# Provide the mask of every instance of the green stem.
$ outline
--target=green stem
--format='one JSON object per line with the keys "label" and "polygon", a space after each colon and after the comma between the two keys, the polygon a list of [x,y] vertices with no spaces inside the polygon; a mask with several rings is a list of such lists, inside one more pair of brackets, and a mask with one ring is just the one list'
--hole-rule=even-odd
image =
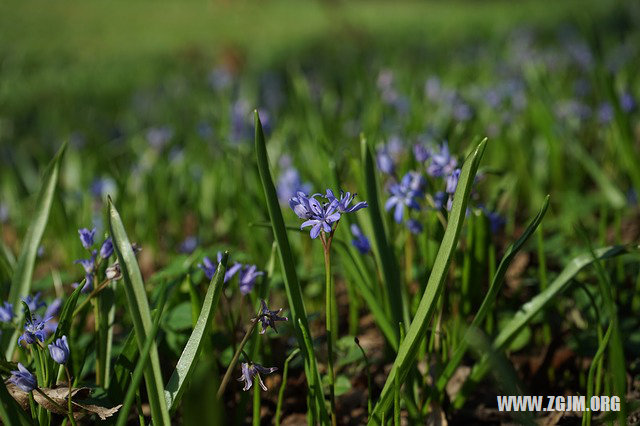
{"label": "green stem", "polygon": [[217,398],[220,399],[224,393],[229,381],[230,381],[231,375],[238,360],[243,348],[248,341],[252,333],[258,324],[258,320],[252,320],[251,327],[247,331],[244,336],[235,353],[229,365],[221,383],[217,393]]}
{"label": "green stem", "polygon": [[[107,279],[104,281],[90,293],[88,297],[74,310],[73,317],[77,316],[88,303],[105,288],[106,288],[110,281],[111,280]],[[86,281],[84,280],[78,285],[84,286]]]}
{"label": "green stem", "polygon": [[76,426],[75,420],[73,415],[72,402],[72,393],[73,387],[71,379],[71,376],[68,368],[65,364],[64,367],[67,376],[68,386],[69,391],[68,392],[68,416],[72,426]]}
{"label": "green stem", "polygon": [[332,302],[331,265],[330,258],[330,248],[333,235],[332,232],[327,238],[324,233],[321,235],[324,251],[325,275],[326,317],[325,315],[328,355],[328,369],[330,396],[331,412],[331,421],[333,426],[337,425],[335,402],[335,381],[333,361],[333,334],[332,319],[333,315]]}
{"label": "green stem", "polygon": [[[300,352],[300,348],[296,348],[286,359],[284,363],[281,388],[280,386],[278,397],[274,422],[276,426],[280,426],[280,421],[281,413],[285,390],[288,378],[288,374],[289,364],[294,357]],[[312,403],[313,401],[308,402]]]}
{"label": "green stem", "polygon": [[[67,410],[66,409],[56,402],[40,389],[39,388],[35,388],[34,390],[44,397],[44,398],[54,406],[61,412],[65,412]],[[71,423],[71,424],[75,426],[75,419],[74,419],[72,414],[68,412],[69,419]]]}

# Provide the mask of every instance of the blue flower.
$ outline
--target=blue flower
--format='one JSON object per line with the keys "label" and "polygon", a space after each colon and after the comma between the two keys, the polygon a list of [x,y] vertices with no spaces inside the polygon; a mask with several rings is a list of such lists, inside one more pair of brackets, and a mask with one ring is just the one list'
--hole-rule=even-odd
{"label": "blue flower", "polygon": [[336,211],[339,203],[337,200],[327,203],[323,206],[320,202],[311,196],[308,200],[312,215],[310,219],[302,223],[301,229],[311,226],[310,236],[313,240],[320,234],[321,229],[326,233],[330,233],[332,230],[332,224],[336,222],[340,219],[340,213]]}
{"label": "blue flower", "polygon": [[18,370],[11,371],[12,375],[9,381],[25,392],[30,392],[34,390],[37,386],[37,381],[35,376],[29,372],[29,370],[22,364],[18,362]]}
{"label": "blue flower", "polygon": [[309,184],[303,182],[297,169],[292,166],[291,165],[290,157],[286,156],[281,157],[280,164],[283,170],[278,178],[277,187],[277,194],[279,199],[284,202],[296,196],[297,192],[308,193],[311,188]]}
{"label": "blue flower", "polygon": [[90,250],[94,243],[94,237],[96,232],[96,228],[91,229],[93,230],[88,230],[87,228],[83,228],[78,230],[79,236],[82,244],[85,249]]}
{"label": "blue flower", "polygon": [[276,311],[269,310],[265,301],[261,299],[261,309],[259,313],[258,319],[261,323],[262,329],[259,334],[264,334],[269,326],[277,333],[275,322],[278,321],[288,321],[288,318],[280,316],[278,315],[282,312],[282,308]]}
{"label": "blue flower", "polygon": [[433,153],[431,158],[431,162],[427,168],[427,172],[430,176],[435,177],[440,177],[450,175],[457,166],[457,161],[454,157],[450,155],[448,145],[445,141],[441,147],[439,153]]}
{"label": "blue flower", "polygon": [[444,191],[439,191],[435,193],[434,198],[434,206],[436,210],[441,210],[444,206],[448,196]]}
{"label": "blue flower", "polygon": [[504,217],[497,212],[493,212],[483,207],[483,211],[489,222],[489,225],[492,233],[495,234],[505,225],[506,221]]}
{"label": "blue flower", "polygon": [[415,176],[408,172],[402,179],[400,183],[393,184],[389,189],[391,196],[385,204],[386,212],[394,208],[394,220],[398,223],[402,223],[404,216],[405,207],[418,210],[420,209],[420,207],[417,200],[422,194],[415,181]]}
{"label": "blue flower", "polygon": [[100,249],[100,256],[102,259],[106,259],[110,257],[113,253],[114,249],[112,241],[110,237],[106,238],[102,245]]}
{"label": "blue flower", "polygon": [[251,292],[253,288],[258,277],[264,275],[264,272],[257,270],[257,265],[246,265],[239,273],[239,288],[241,293],[245,295]]}
{"label": "blue flower", "polygon": [[462,170],[458,168],[453,171],[446,179],[446,187],[445,191],[450,194],[454,194],[457,186],[461,171]]}
{"label": "blue flower", "polygon": [[309,197],[308,198],[304,192],[298,192],[296,197],[292,197],[289,201],[290,207],[294,212],[300,219],[309,219],[313,214],[310,204]]}
{"label": "blue flower", "polygon": [[422,224],[416,220],[412,219],[409,219],[406,224],[407,227],[412,234],[418,234],[422,232],[423,228]]}
{"label": "blue flower", "polygon": [[81,265],[85,271],[85,287],[88,286],[92,289],[93,281],[93,275],[95,268],[95,259],[96,255],[95,250],[92,254],[91,258],[87,259],[77,259],[74,263]]}
{"label": "blue flower", "polygon": [[42,293],[38,292],[33,296],[29,295],[25,297],[22,299],[27,305],[29,309],[32,313],[39,309],[40,308],[46,306],[45,302],[41,300],[41,294]]}
{"label": "blue flower", "polygon": [[419,143],[414,145],[413,150],[414,156],[416,160],[416,161],[421,162],[421,163],[426,161],[430,158],[432,154],[431,149],[425,146],[424,144]]}
{"label": "blue flower", "polygon": [[45,328],[46,323],[51,319],[50,317],[43,320],[34,317],[26,319],[24,327],[24,332],[18,339],[18,344],[20,344],[23,340],[27,345],[36,343],[38,340],[42,342],[46,339],[47,335]]}
{"label": "blue flower", "polygon": [[173,136],[173,131],[170,127],[166,126],[160,127],[152,127],[147,130],[146,135],[147,142],[155,149],[158,150],[162,149],[171,139]]}
{"label": "blue flower", "polygon": [[368,207],[367,201],[362,201],[355,204],[354,206],[350,207],[349,206],[357,194],[354,193],[352,196],[350,192],[344,193],[342,190],[340,191],[341,197],[339,200],[335,197],[331,189],[327,189],[325,197],[331,204],[334,200],[338,202],[337,207],[338,212],[343,213],[349,213]]}
{"label": "blue flower", "polygon": [[13,307],[14,306],[10,303],[5,301],[2,307],[0,307],[0,322],[11,322],[14,316]]}
{"label": "blue flower", "polygon": [[[205,256],[203,259],[202,264],[197,264],[204,272],[206,277],[210,280],[212,279],[214,275],[218,265],[222,258],[222,253],[218,251],[217,256],[217,263],[215,264],[211,261],[209,257]],[[238,271],[243,265],[236,263],[228,268],[226,272],[225,271],[224,283],[227,283]]]}
{"label": "blue flower", "polygon": [[621,109],[626,113],[632,112],[635,108],[636,104],[635,100],[630,92],[626,92],[620,97],[620,101]]}
{"label": "blue flower", "polygon": [[247,391],[251,389],[253,382],[254,377],[257,377],[260,386],[264,391],[268,391],[262,380],[259,374],[269,374],[277,370],[277,367],[266,368],[258,364],[242,363],[241,367],[242,373],[241,377],[236,380],[244,383],[243,391]]}
{"label": "blue flower", "polygon": [[609,102],[603,102],[598,108],[597,114],[599,122],[603,124],[608,124],[613,120],[614,116],[614,110],[612,106]]}
{"label": "blue flower", "polygon": [[370,252],[371,248],[369,240],[361,231],[357,224],[352,224],[350,229],[354,237],[352,241],[353,246],[362,254],[366,254]]}
{"label": "blue flower", "polygon": [[382,146],[377,149],[376,159],[378,167],[383,173],[389,174],[393,174],[395,171],[395,165],[394,161],[389,152],[388,148],[386,146]]}
{"label": "blue flower", "polygon": [[180,253],[191,254],[197,247],[199,242],[197,237],[195,236],[187,236],[180,245],[179,247],[179,251]]}
{"label": "blue flower", "polygon": [[0,223],[5,223],[8,221],[9,217],[9,210],[8,206],[4,203],[1,203],[0,201]]}
{"label": "blue flower", "polygon": [[68,360],[70,352],[68,344],[67,337],[63,335],[63,336],[52,343],[48,345],[49,350],[51,358],[58,364],[65,364]]}
{"label": "blue flower", "polygon": [[60,312],[62,305],[62,299],[60,298],[56,298],[50,303],[45,312],[44,318],[45,317],[52,317],[57,316]]}

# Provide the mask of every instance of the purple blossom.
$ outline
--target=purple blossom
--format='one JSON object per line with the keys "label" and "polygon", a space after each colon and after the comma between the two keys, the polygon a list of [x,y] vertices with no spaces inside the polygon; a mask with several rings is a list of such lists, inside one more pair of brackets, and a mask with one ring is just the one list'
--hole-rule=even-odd
{"label": "purple blossom", "polygon": [[597,114],[599,122],[603,124],[608,124],[613,120],[614,116],[614,111],[612,105],[608,102],[604,102],[598,107]]}
{"label": "purple blossom", "polygon": [[[210,280],[212,279],[216,271],[217,267],[222,259],[222,253],[218,251],[217,256],[217,262],[215,265],[208,256],[204,256],[202,263],[197,265],[204,271],[206,277]],[[225,273],[224,280],[225,284],[237,273],[242,266],[240,263],[235,263],[230,267],[229,267]]]}
{"label": "purple blossom", "polygon": [[269,326],[277,333],[275,322],[278,321],[288,321],[288,317],[278,316],[282,311],[282,307],[276,311],[269,310],[265,301],[261,299],[261,309],[259,313],[258,319],[261,323],[262,329],[259,334],[264,334]]}
{"label": "purple blossom", "polygon": [[9,210],[8,206],[4,203],[1,203],[0,201],[0,223],[5,223],[8,221],[9,217]]}
{"label": "purple blossom", "polygon": [[395,171],[395,164],[394,160],[390,154],[388,148],[385,146],[377,148],[376,161],[379,169],[384,173],[389,174],[393,174]]}
{"label": "purple blossom", "polygon": [[60,298],[56,298],[50,303],[45,312],[44,318],[57,316],[60,312],[62,305],[62,299]]}
{"label": "purple blossom", "polygon": [[257,270],[257,265],[247,265],[239,271],[239,286],[240,292],[244,295],[250,293],[253,288],[258,277],[264,275],[264,272]]}
{"label": "purple blossom", "polygon": [[406,224],[407,227],[412,234],[418,234],[422,232],[423,228],[422,224],[416,220],[412,219],[409,219]]}
{"label": "purple blossom", "polygon": [[483,211],[489,222],[489,226],[493,234],[496,234],[505,225],[506,221],[504,217],[497,212],[493,212],[483,207]]}
{"label": "purple blossom", "polygon": [[420,190],[416,188],[414,177],[411,173],[407,173],[402,179],[400,183],[396,183],[390,186],[389,190],[392,196],[385,202],[385,210],[388,211],[394,208],[394,220],[398,223],[403,223],[405,207],[412,209],[419,210],[418,198],[422,196],[422,194]]}
{"label": "purple blossom", "polygon": [[37,381],[35,376],[29,372],[29,370],[22,364],[18,362],[18,370],[11,371],[12,375],[9,381],[25,392],[30,392],[34,390],[37,386]]}
{"label": "purple blossom", "polygon": [[100,256],[102,259],[106,259],[110,257],[113,253],[114,248],[113,245],[112,241],[110,237],[109,237],[107,238],[106,238],[102,245],[100,249]]}
{"label": "purple blossom", "polygon": [[352,241],[353,246],[362,254],[366,254],[370,252],[371,246],[368,238],[363,234],[358,225],[354,223],[351,225],[350,230],[354,237]]}
{"label": "purple blossom", "polygon": [[68,344],[67,337],[63,335],[63,336],[52,343],[48,345],[49,351],[51,357],[56,363],[61,364],[65,364],[68,360],[70,352]]}
{"label": "purple blossom", "polygon": [[453,171],[446,179],[446,187],[445,191],[449,194],[454,194],[458,183],[461,171],[462,170],[458,168]]}
{"label": "purple blossom", "polygon": [[38,340],[42,342],[46,341],[47,334],[45,330],[45,325],[51,318],[49,317],[43,320],[35,317],[25,319],[24,332],[18,339],[18,344],[20,344],[23,340],[27,345],[36,343]]}
{"label": "purple blossom", "polygon": [[28,307],[31,312],[34,312],[40,308],[46,306],[45,302],[41,300],[41,293],[37,292],[34,296],[28,295],[21,300],[26,303]]}
{"label": "purple blossom", "polygon": [[297,192],[308,193],[310,190],[310,184],[303,182],[297,169],[291,166],[282,166],[282,163],[287,163],[288,158],[285,158],[287,156],[283,156],[281,160],[285,159],[285,162],[281,161],[281,165],[284,169],[278,178],[277,185],[277,194],[279,199],[284,202],[296,196]]}
{"label": "purple blossom", "polygon": [[439,191],[435,193],[434,198],[434,206],[436,210],[440,210],[444,207],[446,200],[448,196],[444,191]]}
{"label": "purple blossom", "polygon": [[166,126],[162,126],[160,127],[152,127],[147,130],[146,135],[147,142],[155,149],[158,150],[162,149],[171,139],[173,136],[173,131],[170,127]]}
{"label": "purple blossom", "polygon": [[197,248],[198,244],[198,238],[195,236],[187,236],[180,245],[179,247],[179,251],[180,253],[191,254]]}
{"label": "purple blossom", "polygon": [[2,307],[0,307],[0,322],[11,322],[14,316],[13,308],[12,304],[6,301],[5,300]]}
{"label": "purple blossom", "polygon": [[312,217],[313,213],[310,204],[309,199],[304,192],[298,192],[296,197],[292,197],[289,201],[289,206],[300,219],[308,219]]}
{"label": "purple blossom", "polygon": [[91,229],[93,230],[88,230],[87,228],[83,228],[78,230],[78,233],[82,244],[85,249],[90,250],[94,243],[94,237],[96,232],[96,228]]}
{"label": "purple blossom", "polygon": [[350,207],[349,206],[357,194],[354,193],[352,196],[350,192],[344,193],[342,190],[340,191],[341,197],[339,200],[335,197],[331,189],[327,189],[325,197],[331,204],[334,200],[338,202],[337,207],[338,212],[343,213],[349,213],[368,207],[367,201],[362,201],[355,204],[354,206]]}
{"label": "purple blossom", "polygon": [[632,112],[635,108],[636,107],[636,103],[634,98],[632,94],[628,92],[624,92],[620,98],[620,101],[621,109],[626,113]]}
{"label": "purple blossom", "polygon": [[427,168],[427,173],[433,177],[440,177],[450,175],[457,166],[457,160],[450,154],[447,142],[444,142],[441,146],[440,151],[432,154],[431,162]]}
{"label": "purple blossom", "polygon": [[423,144],[419,143],[414,145],[413,150],[414,156],[416,160],[416,161],[421,162],[421,163],[426,161],[430,158],[432,153],[430,148],[429,148]]}
{"label": "purple blossom", "polygon": [[261,378],[260,374],[266,375],[272,373],[278,369],[276,367],[266,368],[258,364],[241,363],[243,364],[241,365],[242,375],[237,380],[241,382],[244,382],[243,391],[249,391],[253,385],[253,381],[254,377],[257,377],[260,387],[265,391],[267,391],[267,388],[264,384]]}
{"label": "purple blossom", "polygon": [[[86,281],[85,287],[88,286],[91,290],[93,287],[93,275],[95,268],[95,262],[96,254],[95,250],[92,254],[91,258],[87,259],[77,259],[74,263],[81,265],[85,271],[85,283]],[[83,290],[84,292],[84,287]]]}
{"label": "purple blossom", "polygon": [[336,211],[339,203],[337,200],[327,203],[323,206],[320,202],[311,196],[308,200],[311,208],[312,216],[301,225],[301,229],[311,226],[310,237],[315,240],[322,230],[327,233],[332,232],[332,225],[340,219],[340,213]]}

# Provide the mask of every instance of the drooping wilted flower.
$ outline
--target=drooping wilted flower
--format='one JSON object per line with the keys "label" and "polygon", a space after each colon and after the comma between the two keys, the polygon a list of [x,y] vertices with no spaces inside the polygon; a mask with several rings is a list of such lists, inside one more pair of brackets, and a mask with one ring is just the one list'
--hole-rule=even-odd
{"label": "drooping wilted flower", "polygon": [[35,376],[29,372],[29,370],[22,364],[18,362],[18,370],[11,371],[12,375],[9,381],[25,392],[30,392],[34,390],[37,386],[37,381]]}
{"label": "drooping wilted flower", "polygon": [[258,277],[264,275],[264,271],[258,271],[256,265],[245,265],[245,267],[239,271],[238,277],[239,283],[239,288],[241,293],[245,295],[251,292],[253,288]]}
{"label": "drooping wilted flower", "polygon": [[363,234],[358,225],[354,223],[351,225],[350,230],[354,237],[352,241],[353,246],[362,254],[366,254],[370,252],[371,248],[369,239]]}
{"label": "drooping wilted flower", "polygon": [[11,322],[14,316],[13,305],[5,300],[2,307],[0,307],[0,322]]}
{"label": "drooping wilted flower", "polygon": [[288,317],[278,316],[282,312],[282,308],[276,311],[269,310],[264,300],[261,300],[261,309],[258,316],[257,320],[261,322],[262,329],[259,334],[264,334],[269,326],[270,327],[273,328],[276,333],[277,333],[275,322],[278,321],[288,321]]}
{"label": "drooping wilted flower", "polygon": [[119,264],[120,263],[116,261],[113,265],[109,266],[105,271],[105,274],[106,278],[113,281],[118,280],[121,278],[121,269]]}
{"label": "drooping wilted flower", "polygon": [[51,358],[58,364],[65,364],[68,360],[70,352],[68,344],[67,338],[64,334],[63,336],[52,343],[48,345],[49,350]]}
{"label": "drooping wilted flower", "polygon": [[260,374],[266,375],[274,372],[278,369],[275,367],[266,368],[258,364],[241,363],[243,364],[241,365],[242,375],[237,380],[241,382],[244,382],[243,391],[247,391],[251,389],[253,385],[253,381],[254,377],[257,377],[259,385],[264,391],[268,390],[262,380]]}
{"label": "drooping wilted flower", "polygon": [[110,257],[113,253],[114,250],[112,241],[110,237],[107,237],[101,246],[99,254],[102,259],[106,259]]}
{"label": "drooping wilted flower", "polygon": [[46,306],[45,302],[41,300],[41,293],[37,292],[34,296],[28,295],[22,299],[27,305],[30,311],[34,312],[40,308]]}
{"label": "drooping wilted flower", "polygon": [[390,186],[389,189],[391,196],[385,204],[385,209],[388,211],[394,208],[394,220],[398,223],[402,223],[404,216],[405,207],[413,209],[419,210],[418,198],[422,195],[421,191],[416,186],[413,181],[414,177],[411,173],[407,173],[402,179],[400,183],[396,183]]}
{"label": "drooping wilted flower", "polygon": [[78,230],[79,237],[82,244],[85,249],[90,250],[94,243],[94,237],[96,232],[96,228],[91,229],[93,230],[88,230],[87,228],[83,228]]}
{"label": "drooping wilted flower", "polygon": [[48,322],[51,318],[49,317],[43,320],[34,317],[25,319],[24,332],[18,339],[18,344],[20,344],[23,340],[27,345],[36,343],[37,339],[43,343],[47,336],[45,329],[46,322]]}

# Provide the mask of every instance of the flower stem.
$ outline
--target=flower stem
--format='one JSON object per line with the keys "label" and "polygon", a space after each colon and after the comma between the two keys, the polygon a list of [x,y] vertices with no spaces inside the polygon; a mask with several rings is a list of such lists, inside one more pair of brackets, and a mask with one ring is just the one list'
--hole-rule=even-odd
{"label": "flower stem", "polygon": [[[74,310],[74,317],[79,314],[82,310],[90,301],[94,297],[105,288],[109,284],[111,280],[107,279],[104,281],[92,291],[86,299]],[[79,285],[84,286],[86,282],[86,281],[83,280]]]}
{"label": "flower stem", "polygon": [[333,426],[337,425],[335,402],[335,379],[333,361],[333,330],[332,321],[333,315],[332,290],[331,273],[330,250],[333,232],[327,237],[323,238],[324,257],[325,267],[325,278],[326,328],[328,355],[328,368],[331,410],[331,421]]}
{"label": "flower stem", "polygon": [[65,364],[64,367],[67,377],[69,391],[68,392],[68,416],[72,426],[76,426],[75,420],[73,415],[72,402],[72,395],[73,385],[71,380],[71,376],[68,368]]}
{"label": "flower stem", "polygon": [[242,351],[249,338],[259,322],[256,320],[252,320],[251,327],[247,330],[234,355],[229,365],[221,383],[217,393],[217,397],[221,398],[231,377],[231,375]]}

